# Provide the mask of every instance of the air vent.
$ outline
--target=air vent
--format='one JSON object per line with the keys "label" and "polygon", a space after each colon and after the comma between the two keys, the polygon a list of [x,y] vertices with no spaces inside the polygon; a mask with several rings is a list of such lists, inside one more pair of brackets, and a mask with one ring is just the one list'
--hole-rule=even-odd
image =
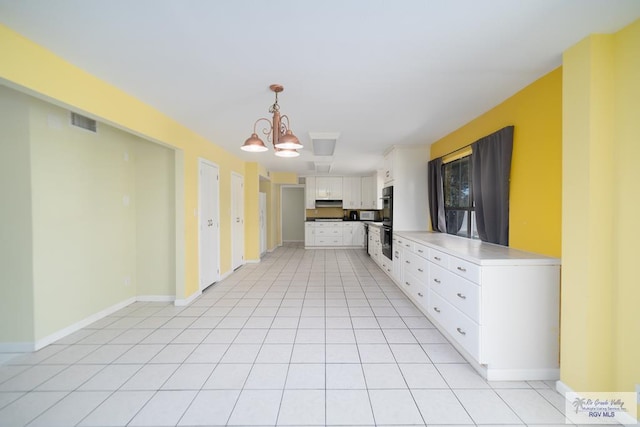
{"label": "air vent", "polygon": [[92,119],[73,112],[71,112],[71,124],[74,126],[96,133],[97,131],[97,122]]}

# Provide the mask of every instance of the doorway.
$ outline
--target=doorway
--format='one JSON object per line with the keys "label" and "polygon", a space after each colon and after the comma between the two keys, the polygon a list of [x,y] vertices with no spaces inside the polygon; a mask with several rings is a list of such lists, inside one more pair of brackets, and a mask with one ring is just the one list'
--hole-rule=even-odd
{"label": "doorway", "polygon": [[282,243],[293,242],[304,242],[305,201],[304,186],[294,185],[290,186],[281,186],[281,223]]}

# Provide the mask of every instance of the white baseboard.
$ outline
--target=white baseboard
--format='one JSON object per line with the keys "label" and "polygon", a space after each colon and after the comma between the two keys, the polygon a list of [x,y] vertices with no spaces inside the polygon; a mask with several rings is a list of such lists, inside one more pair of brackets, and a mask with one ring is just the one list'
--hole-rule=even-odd
{"label": "white baseboard", "polygon": [[130,298],[122,301],[89,316],[81,320],[51,334],[33,343],[33,347],[30,351],[38,350],[52,343],[77,331],[105,317],[110,315],[123,308],[137,301],[135,296]]}
{"label": "white baseboard", "polygon": [[34,351],[34,342],[5,342],[0,344],[0,353],[21,353]]}
{"label": "white baseboard", "polygon": [[176,306],[187,306],[203,293],[199,289],[198,291],[186,298],[182,299],[175,299],[174,304]]}
{"label": "white baseboard", "polygon": [[141,302],[172,302],[176,299],[175,298],[174,296],[166,295],[144,295],[136,297],[136,301]]}
{"label": "white baseboard", "polygon": [[222,274],[219,280],[220,281],[221,281],[230,276],[233,272],[233,270],[230,270]]}
{"label": "white baseboard", "polygon": [[261,262],[261,260],[259,259],[248,259],[243,262],[246,264],[256,264]]}
{"label": "white baseboard", "polygon": [[[572,388],[560,380],[556,381],[556,391],[566,399],[567,394],[576,396],[580,396],[580,393],[575,392]],[[620,421],[621,424],[627,426],[637,426],[639,420],[627,413],[620,413],[616,415],[616,420]]]}

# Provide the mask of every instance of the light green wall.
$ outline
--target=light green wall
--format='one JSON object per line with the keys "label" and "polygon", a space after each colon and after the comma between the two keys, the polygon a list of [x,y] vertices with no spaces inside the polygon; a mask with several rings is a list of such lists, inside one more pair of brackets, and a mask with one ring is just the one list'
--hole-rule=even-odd
{"label": "light green wall", "polygon": [[144,140],[140,140],[133,145],[133,159],[135,166],[135,189],[136,235],[136,287],[137,295],[152,296],[174,296],[176,292],[175,279],[176,275],[175,250],[175,171],[174,150]]}
{"label": "light green wall", "polygon": [[135,172],[133,162],[124,160],[125,153],[131,152],[131,146],[137,138],[108,126],[99,124],[97,133],[69,126],[69,111],[33,98],[30,103],[34,256],[35,335],[38,340],[115,304],[135,296],[134,279],[136,275]]}
{"label": "light green wall", "polygon": [[0,343],[32,343],[44,340],[70,326],[113,306],[141,295],[174,297],[176,293],[176,195],[174,150],[145,140],[99,122],[98,133],[70,126],[70,111],[0,86],[0,192],[4,201],[0,216],[3,225],[1,253],[2,285],[0,289]]}
{"label": "light green wall", "polygon": [[34,338],[33,311],[33,297],[31,203],[30,156],[28,118],[28,98],[24,95],[0,86],[0,197],[2,201],[0,211],[0,343],[25,343],[32,342]]}

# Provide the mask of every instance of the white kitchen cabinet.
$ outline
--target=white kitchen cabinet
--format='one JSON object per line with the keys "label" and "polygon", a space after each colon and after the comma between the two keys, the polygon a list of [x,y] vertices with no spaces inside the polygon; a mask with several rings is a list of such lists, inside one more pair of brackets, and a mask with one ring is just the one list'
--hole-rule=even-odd
{"label": "white kitchen cabinet", "polygon": [[343,177],[327,176],[316,176],[316,199],[325,200],[342,200],[343,196]]}
{"label": "white kitchen cabinet", "polygon": [[385,185],[390,184],[394,179],[394,165],[396,153],[396,149],[392,147],[392,149],[385,153],[384,157],[383,168],[383,176]]}
{"label": "white kitchen cabinet", "polygon": [[403,239],[399,237],[394,233],[392,240],[393,266],[392,279],[398,284],[402,284],[403,274],[403,268],[404,258],[403,254],[404,250],[403,245]]}
{"label": "white kitchen cabinet", "polygon": [[305,179],[305,209],[315,209],[316,191],[316,176],[307,176]]}
{"label": "white kitchen cabinet", "polygon": [[343,208],[346,209],[362,209],[362,177],[342,177],[343,187],[343,194],[342,192]]}
{"label": "white kitchen cabinet", "polygon": [[312,222],[306,222],[305,225],[305,247],[315,246],[315,229]]}
{"label": "white kitchen cabinet", "polygon": [[353,234],[352,239],[352,246],[360,247],[364,247],[364,224],[361,222],[353,222],[352,225]]}
{"label": "white kitchen cabinet", "polygon": [[474,240],[432,232],[397,232],[396,245],[403,248],[404,265],[402,281],[393,277],[400,288],[406,293],[481,375],[490,380],[553,380],[559,377],[558,345],[559,335],[559,300],[560,260]]}
{"label": "white kitchen cabinet", "polygon": [[381,200],[382,181],[376,173],[375,175],[361,177],[362,209],[382,209]]}
{"label": "white kitchen cabinet", "polygon": [[413,230],[426,230],[429,226],[428,199],[427,191],[428,171],[427,167],[429,151],[427,146],[395,146],[385,157],[385,163],[390,161],[391,165],[385,168],[393,179],[384,185],[393,185],[393,228],[398,231]]}
{"label": "white kitchen cabinet", "polygon": [[305,223],[305,247],[309,248],[336,247],[364,247],[364,226],[362,222],[354,221],[353,222],[347,221],[344,222],[340,221],[333,222],[309,221]]}

